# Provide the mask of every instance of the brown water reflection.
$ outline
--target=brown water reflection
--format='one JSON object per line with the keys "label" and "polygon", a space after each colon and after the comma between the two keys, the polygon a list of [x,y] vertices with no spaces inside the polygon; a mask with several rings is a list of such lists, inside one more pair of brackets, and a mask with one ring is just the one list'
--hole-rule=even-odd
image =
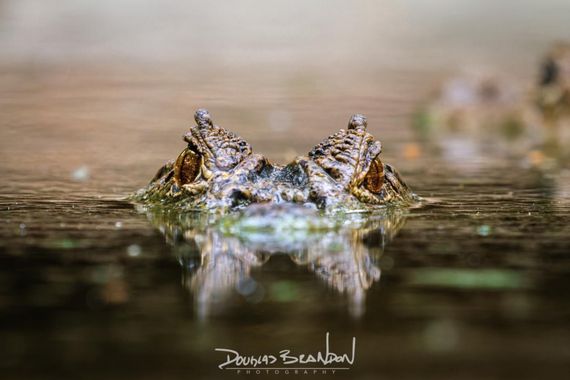
{"label": "brown water reflection", "polygon": [[192,294],[197,315],[201,318],[207,318],[211,313],[221,315],[231,305],[232,296],[239,294],[249,303],[260,303],[265,297],[292,300],[296,298],[294,283],[285,279],[267,290],[254,279],[254,272],[275,255],[287,255],[297,265],[305,267],[331,288],[346,298],[350,314],[358,318],[365,312],[365,293],[380,277],[380,269],[377,264],[381,257],[385,247],[403,226],[405,222],[405,210],[382,209],[373,214],[353,214],[335,218],[322,216],[301,207],[283,207],[280,215],[257,217],[251,215],[251,209],[267,206],[253,206],[242,216],[224,216],[220,222],[211,216],[200,214],[179,214],[175,210],[141,209],[172,246],[184,271],[183,284]]}

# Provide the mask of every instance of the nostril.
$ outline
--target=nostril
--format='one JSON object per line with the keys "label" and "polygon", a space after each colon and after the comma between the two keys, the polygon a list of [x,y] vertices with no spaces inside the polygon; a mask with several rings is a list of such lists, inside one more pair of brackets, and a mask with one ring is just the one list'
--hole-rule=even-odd
{"label": "nostril", "polygon": [[231,200],[231,207],[236,207],[249,204],[251,200],[251,192],[248,190],[235,189],[230,193],[229,197]]}

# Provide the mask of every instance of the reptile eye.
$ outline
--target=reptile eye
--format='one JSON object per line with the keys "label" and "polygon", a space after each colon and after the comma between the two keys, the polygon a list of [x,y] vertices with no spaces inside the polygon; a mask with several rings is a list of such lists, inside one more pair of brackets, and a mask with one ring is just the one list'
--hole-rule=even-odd
{"label": "reptile eye", "polygon": [[372,162],[369,170],[363,182],[364,187],[369,191],[373,193],[378,193],[381,191],[384,181],[384,167],[381,161],[377,158]]}
{"label": "reptile eye", "polygon": [[183,185],[194,182],[200,174],[201,160],[201,156],[197,153],[190,149],[185,149],[178,157],[175,164],[174,177],[176,184],[180,187]]}

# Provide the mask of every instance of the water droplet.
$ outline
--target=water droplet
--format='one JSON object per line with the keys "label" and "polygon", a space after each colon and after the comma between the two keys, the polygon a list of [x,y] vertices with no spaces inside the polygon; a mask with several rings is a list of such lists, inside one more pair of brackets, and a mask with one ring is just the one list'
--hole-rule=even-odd
{"label": "water droplet", "polygon": [[72,172],[71,177],[73,181],[80,182],[84,182],[88,180],[90,176],[90,171],[88,167],[84,165],[77,168]]}
{"label": "water droplet", "polygon": [[138,257],[142,253],[142,249],[139,245],[135,244],[132,244],[127,247],[127,252],[128,256],[133,257]]}
{"label": "water droplet", "polygon": [[482,225],[477,228],[477,234],[481,236],[487,236],[489,235],[491,231],[491,227],[488,225]]}
{"label": "water droplet", "polygon": [[250,278],[246,278],[241,280],[236,284],[236,289],[240,294],[244,296],[248,296],[254,293],[257,287],[257,285],[256,281]]}

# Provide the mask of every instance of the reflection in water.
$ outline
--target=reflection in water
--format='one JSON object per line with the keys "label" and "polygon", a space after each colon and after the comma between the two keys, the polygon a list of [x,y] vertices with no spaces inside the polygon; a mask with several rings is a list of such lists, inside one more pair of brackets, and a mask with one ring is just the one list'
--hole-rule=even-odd
{"label": "reflection in water", "polygon": [[187,213],[182,214],[172,210],[140,208],[140,212],[145,212],[149,219],[166,237],[167,241],[175,247],[175,251],[183,268],[183,284],[193,294],[198,315],[203,318],[222,310],[227,306],[232,295],[239,293],[250,303],[260,302],[264,296],[264,288],[252,277],[252,269],[263,266],[273,255],[286,254],[295,264],[305,267],[338,293],[347,297],[350,313],[355,316],[363,315],[366,291],[380,278],[380,268],[376,265],[386,245],[406,223],[403,210],[385,209],[373,214],[351,214],[340,216],[325,216],[312,209],[288,205],[253,205],[241,213],[222,217],[217,217],[211,214]]}

